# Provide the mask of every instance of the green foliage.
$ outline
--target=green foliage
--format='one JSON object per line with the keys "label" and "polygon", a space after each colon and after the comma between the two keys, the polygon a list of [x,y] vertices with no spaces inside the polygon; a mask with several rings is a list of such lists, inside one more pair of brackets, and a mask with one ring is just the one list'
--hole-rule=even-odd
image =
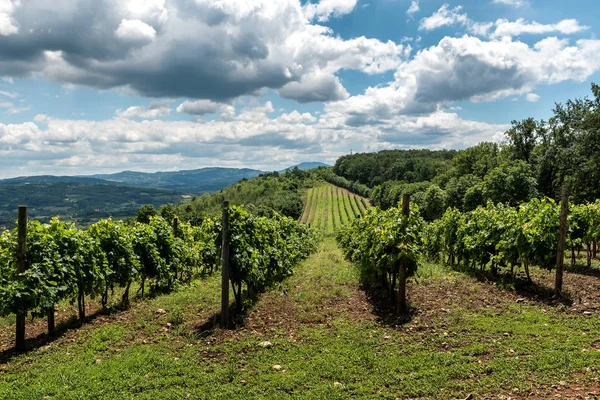
{"label": "green foliage", "polygon": [[222,202],[226,199],[233,205],[238,205],[246,207],[254,214],[270,217],[275,213],[297,219],[302,215],[304,204],[301,195],[304,190],[313,184],[313,173],[309,171],[302,171],[296,168],[281,174],[276,172],[263,174],[251,179],[243,179],[237,183],[215,193],[202,195],[188,203],[182,203],[177,206],[177,214],[183,221],[189,221],[194,225],[199,225],[207,217],[216,215],[220,211]]}
{"label": "green foliage", "polygon": [[229,210],[230,270],[230,278],[233,286],[237,304],[241,305],[242,293],[242,285],[245,284],[250,295],[261,292],[284,279],[292,274],[292,267],[316,250],[318,241],[316,231],[287,217],[276,215],[272,218],[253,215],[240,207],[232,206]]}
{"label": "green foliage", "polygon": [[[212,273],[220,258],[221,225],[206,217],[198,227],[179,222],[176,233],[168,221],[158,216],[149,216],[150,212],[144,212],[139,215],[148,216],[147,223],[137,222],[129,225],[109,219],[99,221],[86,230],[76,229],[73,223],[65,223],[54,217],[48,225],[33,220],[28,223],[27,269],[24,273],[16,274],[16,230],[1,232],[0,237],[0,316],[16,313],[30,313],[35,316],[44,314],[62,300],[69,299],[78,303],[81,318],[85,317],[85,297],[101,296],[102,306],[107,305],[109,291],[116,287],[126,288],[122,300],[125,305],[129,300],[129,288],[133,282],[140,282],[143,297],[147,282],[152,292],[167,292],[190,280],[195,273]],[[289,218],[276,214],[272,217],[256,216],[238,207],[232,207],[230,211],[231,237],[232,282],[240,296],[242,282],[255,291],[261,291],[291,275],[293,266],[316,249],[318,237],[313,230]]]}
{"label": "green foliage", "polygon": [[[489,201],[485,207],[481,206],[470,212],[462,213],[453,208],[449,208],[440,219],[429,224],[424,231],[424,240],[428,246],[427,255],[434,259],[446,255],[450,263],[456,262],[466,267],[491,268],[494,272],[499,268],[526,265],[536,265],[545,269],[551,269],[555,267],[558,242],[559,220],[559,206],[550,198],[539,199],[535,198],[516,207],[507,206],[501,203],[495,204]],[[591,243],[600,240],[600,201],[593,203],[570,206],[567,243],[572,247],[587,246],[589,251]]]}
{"label": "green foliage", "polygon": [[495,203],[504,203],[514,205],[525,202],[538,195],[536,180],[530,167],[525,161],[517,160],[518,161],[508,162],[490,171],[485,177],[482,184],[482,191],[484,198],[490,200]]}
{"label": "green foliage", "polygon": [[144,223],[146,224],[150,222],[151,217],[154,217],[158,215],[158,212],[153,205],[144,205],[138,209],[136,221],[140,223]]}
{"label": "green foliage", "polygon": [[422,232],[425,224],[419,214],[418,206],[413,204],[408,216],[403,215],[400,208],[396,207],[384,211],[373,207],[361,218],[354,220],[347,228],[340,231],[337,236],[337,240],[346,258],[359,266],[363,279],[374,281],[385,279],[390,290],[393,291],[401,262],[406,264],[408,276],[413,275],[417,270],[423,247]]}

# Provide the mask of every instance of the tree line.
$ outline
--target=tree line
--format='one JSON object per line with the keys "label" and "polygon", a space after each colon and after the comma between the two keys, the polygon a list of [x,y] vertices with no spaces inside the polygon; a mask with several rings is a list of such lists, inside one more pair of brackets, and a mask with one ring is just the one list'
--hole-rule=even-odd
{"label": "tree line", "polygon": [[560,196],[560,189],[564,183],[569,183],[572,201],[580,204],[600,198],[600,90],[600,86],[592,84],[592,97],[570,100],[555,106],[548,121],[530,118],[520,121],[513,121],[502,143],[484,142],[467,149],[456,151],[402,150],[382,151],[378,153],[360,153],[339,157],[332,171],[349,182],[365,185],[371,189],[369,197],[373,205],[386,209],[397,205],[403,194],[410,194],[412,200],[419,205],[424,218],[430,221],[441,217],[447,207],[454,207],[460,211],[470,211],[490,201],[514,206],[535,198],[548,197],[557,200]]}

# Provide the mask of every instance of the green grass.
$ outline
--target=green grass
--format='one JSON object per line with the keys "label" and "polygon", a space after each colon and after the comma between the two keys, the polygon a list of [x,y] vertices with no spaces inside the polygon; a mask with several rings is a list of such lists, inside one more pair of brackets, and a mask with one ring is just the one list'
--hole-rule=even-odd
{"label": "green grass", "polygon": [[[407,324],[399,326],[381,324],[359,286],[358,270],[344,260],[334,241],[328,238],[316,253],[298,267],[295,275],[273,290],[264,294],[247,317],[246,325],[233,331],[218,331],[206,338],[196,327],[218,309],[219,278],[215,277],[199,281],[174,293],[138,303],[129,311],[110,317],[107,323],[86,325],[48,346],[17,357],[0,367],[0,399],[213,399],[269,399],[436,398],[440,399],[465,398],[470,392],[477,398],[497,398],[500,394],[523,397],[533,392],[540,398],[555,397],[549,385],[584,387],[583,394],[598,386],[600,355],[594,344],[600,339],[600,317],[570,314],[538,303],[519,304],[491,286],[437,264],[424,264],[409,286],[409,295],[417,312]],[[485,298],[500,296],[492,306],[478,305],[474,298]],[[272,348],[264,348],[258,344],[266,339],[272,343]],[[167,310],[166,314],[156,314],[158,307]]]}

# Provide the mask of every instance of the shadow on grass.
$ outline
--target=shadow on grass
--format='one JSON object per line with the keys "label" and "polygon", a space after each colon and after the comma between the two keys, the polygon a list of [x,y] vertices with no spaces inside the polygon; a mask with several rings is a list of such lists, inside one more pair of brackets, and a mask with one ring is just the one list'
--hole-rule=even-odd
{"label": "shadow on grass", "polygon": [[0,352],[0,364],[6,364],[16,356],[26,354],[49,344],[59,339],[68,332],[79,328],[85,324],[91,322],[100,316],[117,314],[129,308],[126,306],[119,305],[104,309],[101,308],[86,316],[85,320],[81,321],[78,317],[74,315],[67,319],[56,324],[55,328],[55,332],[53,336],[51,336],[46,332],[38,334],[32,337],[27,337],[25,341],[25,350],[20,351],[13,347]]}
{"label": "shadow on grass", "polygon": [[[198,338],[205,338],[213,335],[217,329],[221,328],[221,312],[216,312],[209,317],[204,323],[196,325],[192,329],[192,334]],[[234,303],[230,303],[229,320],[227,323],[226,329],[233,330],[245,326],[248,312],[253,306],[246,307],[239,309]]]}
{"label": "shadow on grass", "polygon": [[592,267],[588,267],[586,263],[581,263],[577,262],[574,266],[570,264],[565,266],[565,270],[570,273],[575,274],[595,277],[600,279],[600,269]]}
{"label": "shadow on grass", "polygon": [[388,289],[367,280],[362,280],[360,287],[365,293],[369,302],[372,306],[372,313],[378,317],[378,322],[384,325],[391,326],[399,326],[410,322],[413,316],[417,310],[408,305],[409,310],[406,314],[398,316],[396,314],[396,306],[397,302],[395,296],[391,296]]}
{"label": "shadow on grass", "polygon": [[492,284],[505,290],[512,291],[521,297],[537,303],[552,306],[556,306],[561,305],[570,306],[574,303],[569,292],[564,292],[560,298],[555,297],[553,288],[538,283],[534,281],[528,281],[525,276],[518,274],[514,276],[510,272],[503,273],[499,272],[495,274],[488,270],[484,270],[474,269],[455,265],[451,267],[457,271],[461,272],[473,277],[482,283]]}

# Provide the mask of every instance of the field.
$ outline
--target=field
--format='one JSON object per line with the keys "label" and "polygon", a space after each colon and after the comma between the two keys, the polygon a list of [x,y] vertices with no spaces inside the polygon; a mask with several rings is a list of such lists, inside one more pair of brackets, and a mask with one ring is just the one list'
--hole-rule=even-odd
{"label": "field", "polygon": [[[586,275],[582,269],[566,273],[567,291],[586,286],[590,291],[578,294],[580,301],[570,305],[546,302],[434,264],[425,264],[408,285],[413,311],[411,320],[398,326],[388,319],[379,302],[361,288],[356,269],[343,260],[335,242],[327,238],[318,252],[301,264],[294,276],[275,289],[264,294],[235,330],[212,330],[218,306],[219,278],[215,277],[197,281],[175,293],[135,303],[128,311],[98,316],[80,328],[66,330],[58,339],[20,356],[4,350],[0,366],[0,399],[116,399],[197,399],[296,398],[300,399],[401,398],[465,398],[471,393],[476,399],[565,398],[597,398],[600,394],[600,315],[583,315],[583,311],[598,309],[599,278]],[[546,283],[552,279],[549,273],[534,270],[534,279]]]}
{"label": "field", "polygon": [[302,216],[300,222],[309,224],[318,229],[328,236],[335,233],[337,229],[351,221],[358,216],[364,213],[369,204],[368,200],[352,193],[347,190],[327,183],[324,183],[315,187],[309,189],[306,194],[304,211]]}
{"label": "field", "polygon": [[388,297],[361,282],[358,268],[346,261],[331,234],[365,210],[366,201],[330,184],[323,184],[307,191],[306,207],[300,221],[321,229],[325,237],[317,252],[296,267],[294,275],[266,292],[239,319],[235,329],[218,330],[220,277],[216,274],[180,287],[173,293],[142,299],[134,295],[131,308],[102,313],[93,299],[88,301],[88,320],[82,326],[76,322],[77,308],[65,302],[57,305],[57,339],[47,339],[45,319],[27,320],[30,351],[20,354],[13,352],[14,318],[0,318],[0,399],[276,399],[283,398],[306,399],[543,399],[554,398],[600,399],[600,264],[596,258],[587,268],[585,252],[578,254],[573,266],[568,261],[564,277],[564,297],[560,300],[552,298],[553,272],[531,266],[532,284],[526,284],[520,270],[515,280],[490,275],[489,271],[462,269],[425,261],[408,281],[409,314],[396,319]]}

